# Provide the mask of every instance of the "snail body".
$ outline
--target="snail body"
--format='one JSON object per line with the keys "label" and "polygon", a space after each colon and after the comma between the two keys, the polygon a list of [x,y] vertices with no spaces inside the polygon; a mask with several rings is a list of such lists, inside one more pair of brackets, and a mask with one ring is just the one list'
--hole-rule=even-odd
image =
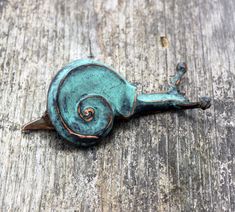
{"label": "snail body", "polygon": [[160,112],[170,110],[182,110],[187,109],[200,108],[204,110],[210,107],[210,98],[206,97],[201,98],[199,102],[190,102],[188,98],[179,91],[179,84],[182,77],[187,72],[187,65],[184,63],[179,63],[176,68],[177,72],[171,80],[171,84],[166,92],[162,93],[144,94],[136,94],[136,88],[119,75],[110,67],[100,62],[88,59],[74,61],[63,68],[55,76],[50,85],[47,98],[47,108],[46,112],[41,118],[27,124],[23,127],[23,131],[43,129],[56,130],[64,139],[77,145],[88,146],[95,144],[109,133],[112,128],[115,117],[124,118],[129,118],[137,114]]}

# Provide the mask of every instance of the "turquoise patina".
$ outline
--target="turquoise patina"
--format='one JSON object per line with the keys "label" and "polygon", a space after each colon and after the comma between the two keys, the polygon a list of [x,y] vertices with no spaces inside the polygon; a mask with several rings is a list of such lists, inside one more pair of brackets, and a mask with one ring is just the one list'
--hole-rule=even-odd
{"label": "turquoise patina", "polygon": [[60,135],[65,138],[65,139],[77,144],[89,145],[93,143],[98,139],[106,135],[112,128],[114,116],[127,117],[132,115],[135,102],[135,87],[130,84],[121,77],[110,67],[94,60],[89,60],[78,60],[71,63],[59,71],[51,83],[48,93],[47,111],[53,125]]}
{"label": "turquoise patina", "polygon": [[172,79],[168,91],[164,93],[148,94],[143,94],[137,95],[135,86],[128,82],[118,74],[110,67],[100,62],[88,59],[74,61],[60,70],[54,78],[51,83],[48,93],[47,111],[44,117],[44,123],[38,120],[25,126],[23,130],[38,129],[54,129],[65,139],[77,145],[88,146],[94,144],[109,133],[112,128],[115,117],[122,118],[129,118],[135,115],[146,113],[159,112],[169,110],[176,110],[198,108],[207,109],[210,105],[210,99],[205,97],[198,102],[191,102],[179,91],[178,86],[182,77],[187,69],[186,64],[182,63],[178,64],[176,74]]}

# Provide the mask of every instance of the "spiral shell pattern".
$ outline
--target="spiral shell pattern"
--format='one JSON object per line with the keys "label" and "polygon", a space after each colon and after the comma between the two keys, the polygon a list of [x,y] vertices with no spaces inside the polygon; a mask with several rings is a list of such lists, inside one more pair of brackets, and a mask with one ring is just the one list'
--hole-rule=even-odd
{"label": "spiral shell pattern", "polygon": [[[106,99],[101,96],[95,95],[88,95],[80,100],[75,106],[74,110],[68,111],[65,116],[65,112],[61,114],[61,119],[65,128],[71,134],[77,136],[81,138],[92,138],[97,139],[102,136],[109,132],[109,129],[111,129],[113,122],[113,111],[110,104],[108,103]],[[72,104],[68,98],[66,103],[65,101],[63,104]],[[63,111],[64,105],[60,105],[60,110]]]}
{"label": "spiral shell pattern", "polygon": [[93,60],[78,60],[61,69],[52,81],[48,93],[47,110],[53,125],[58,133],[67,140],[76,144],[86,146],[96,143],[101,138],[107,135],[113,127],[113,121],[115,116],[122,116],[126,117],[132,114],[135,95],[135,87],[129,84],[109,67]]}

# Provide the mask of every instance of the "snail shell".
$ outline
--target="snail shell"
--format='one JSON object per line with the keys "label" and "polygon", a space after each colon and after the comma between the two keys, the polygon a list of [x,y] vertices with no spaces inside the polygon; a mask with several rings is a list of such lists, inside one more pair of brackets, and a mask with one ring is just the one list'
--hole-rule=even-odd
{"label": "snail shell", "polygon": [[107,135],[112,128],[115,116],[124,117],[132,116],[134,108],[136,95],[136,90],[134,86],[130,84],[119,75],[111,68],[99,62],[92,60],[77,60],[62,68],[57,74],[52,81],[48,92],[47,109],[52,124],[60,135],[67,140],[76,144],[86,146],[96,143],[101,138]]}

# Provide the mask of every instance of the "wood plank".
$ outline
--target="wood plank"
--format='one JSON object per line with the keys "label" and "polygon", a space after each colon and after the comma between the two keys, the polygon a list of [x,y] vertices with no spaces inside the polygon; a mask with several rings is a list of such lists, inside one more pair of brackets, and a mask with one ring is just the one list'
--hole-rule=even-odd
{"label": "wood plank", "polygon": [[[0,0],[0,7],[0,172],[0,211],[48,211],[52,210],[85,211],[235,211],[235,82],[235,13],[235,2],[231,0],[186,0],[170,1],[164,0],[152,1],[130,0],[126,1],[108,0],[77,1],[45,0],[34,1],[26,0]],[[186,61],[190,67],[182,88],[192,100],[196,100],[201,96],[212,96],[212,107],[206,111],[195,110],[184,112],[158,114],[134,119],[126,123],[116,123],[114,131],[99,145],[86,150],[67,145],[56,133],[42,132],[23,135],[20,130],[22,124],[41,115],[45,110],[47,89],[52,78],[61,67],[70,61],[91,56],[111,65],[128,80],[137,86],[138,92],[153,92],[165,90],[170,78],[174,73],[177,62]],[[169,42],[168,48],[161,47],[161,36],[166,36]]]}

